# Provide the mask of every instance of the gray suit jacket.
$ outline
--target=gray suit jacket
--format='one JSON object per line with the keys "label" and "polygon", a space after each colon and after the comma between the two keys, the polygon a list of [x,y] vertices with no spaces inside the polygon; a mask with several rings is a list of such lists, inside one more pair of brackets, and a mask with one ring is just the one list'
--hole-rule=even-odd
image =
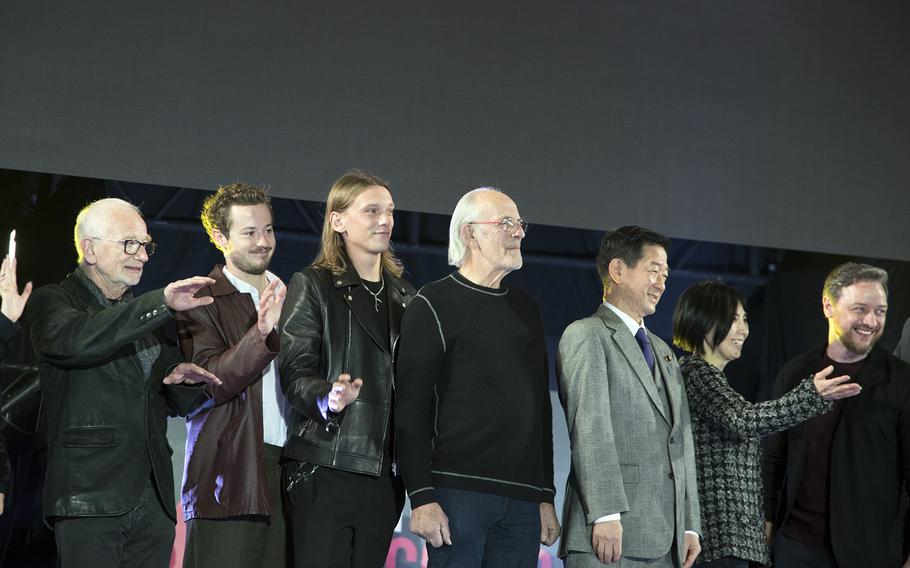
{"label": "gray suit jacket", "polygon": [[894,355],[910,363],[910,317],[905,321],[900,340],[894,352]]}
{"label": "gray suit jacket", "polygon": [[591,538],[594,520],[607,514],[621,513],[623,530],[622,555],[646,558],[659,558],[669,551],[675,537],[680,558],[684,558],[684,530],[701,531],[692,435],[688,405],[677,361],[673,353],[661,339],[649,333],[658,371],[666,388],[668,409],[635,339],[621,319],[602,304],[593,316],[575,322],[566,329],[559,343],[557,366],[560,399],[565,412],[571,443],[572,462],[566,490],[560,557],[572,552],[593,553]]}

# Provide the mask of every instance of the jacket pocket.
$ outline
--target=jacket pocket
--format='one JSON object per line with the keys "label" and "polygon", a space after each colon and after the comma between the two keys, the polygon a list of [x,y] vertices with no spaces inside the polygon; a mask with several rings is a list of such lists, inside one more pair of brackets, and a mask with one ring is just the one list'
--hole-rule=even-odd
{"label": "jacket pocket", "polygon": [[108,447],[117,445],[120,440],[120,425],[106,426],[98,426],[70,427],[64,429],[61,435],[61,445],[67,447]]}

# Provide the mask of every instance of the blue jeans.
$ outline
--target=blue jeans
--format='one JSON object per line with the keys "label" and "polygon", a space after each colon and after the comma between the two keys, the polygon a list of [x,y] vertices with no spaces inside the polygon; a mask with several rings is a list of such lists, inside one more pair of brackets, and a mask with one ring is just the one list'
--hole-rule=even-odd
{"label": "blue jeans", "polygon": [[449,520],[452,545],[443,545],[439,548],[428,547],[428,568],[452,567],[463,568],[483,567],[487,568],[522,567],[537,567],[540,543],[540,512],[539,503],[470,491],[442,488],[436,488],[435,492],[439,503]]}

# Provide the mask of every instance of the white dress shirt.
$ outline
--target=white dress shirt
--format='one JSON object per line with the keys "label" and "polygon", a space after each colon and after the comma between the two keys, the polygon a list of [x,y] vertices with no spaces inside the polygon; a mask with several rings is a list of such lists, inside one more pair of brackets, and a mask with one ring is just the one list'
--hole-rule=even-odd
{"label": "white dress shirt", "polygon": [[[287,418],[289,410],[289,406],[280,385],[276,364],[273,359],[263,371],[262,382],[263,427],[264,441],[267,444],[284,447],[287,437]],[[249,294],[258,314],[260,296],[259,292],[255,287],[231,274],[225,266],[223,272],[225,276],[241,294]],[[267,270],[266,275],[269,282],[279,278]]]}

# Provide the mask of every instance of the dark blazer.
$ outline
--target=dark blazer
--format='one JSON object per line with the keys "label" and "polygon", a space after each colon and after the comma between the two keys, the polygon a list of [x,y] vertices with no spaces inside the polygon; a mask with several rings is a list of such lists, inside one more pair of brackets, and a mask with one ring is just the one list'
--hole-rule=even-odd
{"label": "dark blazer", "polygon": [[[279,358],[279,375],[285,395],[295,411],[284,455],[301,461],[374,476],[380,476],[385,448],[390,435],[390,420],[393,403],[394,358],[402,314],[416,292],[413,286],[403,279],[384,273],[389,319],[389,342],[376,337],[361,323],[372,314],[358,312],[351,295],[355,288],[363,285],[353,268],[338,276],[325,269],[309,267],[294,274],[290,281],[279,327],[282,349]],[[337,416],[330,412],[324,416],[317,403],[327,395],[340,373],[348,373],[354,378],[361,377],[364,383],[358,398]]]}
{"label": "dark blazer", "polygon": [[[48,462],[43,495],[44,516],[112,516],[127,513],[137,504],[151,473],[167,514],[176,520],[171,451],[166,438],[166,416],[186,413],[204,399],[201,388],[181,385],[166,387],[161,381],[180,359],[175,342],[164,335],[161,328],[172,319],[161,289],[112,306],[105,306],[90,292],[88,278],[73,272],[60,284],[47,285],[35,291],[26,308],[25,319],[29,322],[38,363],[48,425]],[[151,336],[162,348],[146,380],[134,342]]]}
{"label": "dark blazer", "polygon": [[196,297],[213,296],[214,303],[177,314],[177,325],[181,351],[186,359],[210,371],[222,380],[222,385],[205,387],[212,399],[187,418],[188,432],[182,493],[185,520],[198,517],[212,519],[245,515],[269,515],[270,511],[263,459],[262,371],[278,355],[279,341],[277,332],[273,330],[264,342],[257,328],[257,312],[248,294],[240,293],[223,274],[221,265],[217,265],[208,276],[216,282],[199,290]]}
{"label": "dark blazer", "polygon": [[[834,434],[831,469],[830,535],[837,564],[846,567],[874,566],[881,568],[901,565],[905,540],[904,513],[901,503],[910,484],[910,366],[879,347],[873,347],[855,380],[864,388],[860,394],[844,401],[840,421]],[[770,440],[764,466],[765,518],[781,527],[793,504],[800,485],[805,460],[806,424],[802,423]],[[778,374],[774,396],[780,396],[819,368],[824,347],[811,350],[786,364]]]}

